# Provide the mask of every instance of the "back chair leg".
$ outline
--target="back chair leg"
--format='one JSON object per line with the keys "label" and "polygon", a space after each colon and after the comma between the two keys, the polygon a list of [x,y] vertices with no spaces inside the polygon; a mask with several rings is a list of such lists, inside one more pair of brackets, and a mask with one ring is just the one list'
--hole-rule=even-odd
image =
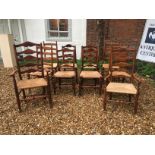
{"label": "back chair leg", "polygon": [[129,102],[131,102],[131,94],[127,95],[129,96]]}
{"label": "back chair leg", "polygon": [[61,90],[61,78],[58,79],[59,85],[59,90]]}
{"label": "back chair leg", "polygon": [[[23,99],[27,98],[26,97],[25,90],[22,90],[23,95]],[[29,91],[30,93],[30,88]]]}
{"label": "back chair leg", "polygon": [[112,93],[109,93],[109,99],[112,100]]}

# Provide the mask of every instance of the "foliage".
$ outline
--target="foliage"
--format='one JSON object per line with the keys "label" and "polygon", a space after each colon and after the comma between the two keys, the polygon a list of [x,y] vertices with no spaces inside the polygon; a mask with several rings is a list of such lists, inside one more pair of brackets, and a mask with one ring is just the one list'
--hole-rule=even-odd
{"label": "foliage", "polygon": [[137,71],[140,75],[150,77],[154,79],[155,79],[155,64],[147,62],[141,61],[138,60],[137,63],[136,67]]}

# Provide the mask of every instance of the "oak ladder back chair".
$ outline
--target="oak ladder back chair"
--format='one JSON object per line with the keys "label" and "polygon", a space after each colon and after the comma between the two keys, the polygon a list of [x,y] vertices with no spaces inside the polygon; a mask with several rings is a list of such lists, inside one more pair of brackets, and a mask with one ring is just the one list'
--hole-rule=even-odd
{"label": "oak ladder back chair", "polygon": [[[47,79],[44,78],[43,62],[42,53],[42,46],[43,45],[30,42],[26,42],[16,45],[14,45],[14,48],[17,66],[17,70],[14,71],[10,76],[14,77],[13,78],[14,87],[15,91],[16,98],[19,111],[21,112],[21,101],[25,101],[33,99],[45,98],[49,100],[48,101],[51,108],[52,106],[52,102],[50,90],[50,84],[47,72]],[[32,95],[26,93],[26,90],[35,89],[40,88],[46,90],[46,93],[42,94],[35,93],[31,94]],[[33,72],[37,72],[38,70],[41,74],[42,75],[38,78],[30,78],[30,73]],[[16,78],[15,73],[17,73],[18,71],[19,79],[18,81]],[[21,93],[23,94],[21,99]]]}
{"label": "oak ladder back chair", "polygon": [[[62,49],[65,49],[66,53],[67,51],[70,52],[74,52],[74,55],[75,65],[74,68],[75,66],[76,76],[76,82],[78,82],[78,75],[77,64],[76,51],[76,46],[74,45],[69,44],[62,46]],[[64,67],[62,63],[62,68],[63,66],[65,70],[70,69],[70,67],[68,68]],[[73,64],[69,64],[67,65],[71,65]]]}
{"label": "oak ladder back chair", "polygon": [[[52,42],[48,43],[43,42],[43,60],[44,68],[51,68],[51,66],[53,71],[57,71],[58,63],[57,53],[58,49],[57,40],[56,42]],[[51,62],[50,60],[51,57]]]}
{"label": "oak ladder back chair", "polygon": [[[42,43],[42,47],[43,61],[43,65],[45,72],[44,70],[44,73],[45,77],[47,72],[46,71],[49,70],[50,72],[50,77],[52,77],[53,73],[56,72],[57,68],[58,59],[57,58],[57,52],[58,48],[57,45],[57,41],[55,42],[46,43],[44,42]],[[39,72],[32,72],[31,75],[34,76],[41,76],[41,73]],[[38,46],[38,50],[40,50],[39,48]]]}
{"label": "oak ladder back chair", "polygon": [[[72,85],[74,95],[76,94],[75,90],[76,86],[76,78],[75,61],[75,54],[74,50],[73,50],[68,51],[68,49],[62,48],[60,51],[59,49],[57,53],[58,61],[58,71],[55,73],[53,77],[54,77],[54,91],[56,94],[56,85],[58,81],[59,83],[59,89],[61,89],[61,85]],[[73,82],[69,83],[71,82],[66,82],[67,80],[71,80]],[[67,69],[67,70],[64,69],[68,68]]]}
{"label": "oak ladder back chair", "polygon": [[102,64],[102,67],[104,71],[108,71],[109,69],[110,55],[111,48],[114,46],[118,46],[121,44],[118,42],[113,42],[109,40],[105,40],[104,43],[104,51],[103,60],[106,62]]}
{"label": "oak ladder back chair", "polygon": [[[124,77],[131,78],[135,71],[135,66],[136,54],[136,50],[134,49],[129,48],[121,46],[116,47],[112,47],[110,55],[110,66],[109,70],[111,73],[111,78],[116,78],[114,77],[119,78],[120,77],[126,78]],[[117,66],[118,67],[113,67],[113,66]]]}
{"label": "oak ladder back chair", "polygon": [[[112,95],[115,94],[126,94],[129,96],[129,100],[127,101],[126,102],[131,102],[131,98],[133,95],[135,99],[134,104],[134,113],[137,113],[138,103],[139,93],[141,81],[139,78],[138,79],[134,73],[134,71],[136,51],[129,49],[121,48],[119,49],[112,49],[110,56],[110,70],[109,74],[106,78],[106,84],[104,89],[104,93],[103,104],[104,110],[106,110],[107,97],[109,94],[109,100],[112,100]],[[124,100],[116,99],[115,98],[114,102],[122,102],[124,103],[125,101]],[[116,65],[120,67],[117,70],[112,67],[112,66]],[[121,81],[116,79],[118,78],[118,79],[122,78],[126,80]]]}
{"label": "oak ladder back chair", "polygon": [[[99,94],[101,94],[102,84],[102,76],[99,71],[98,64],[98,51],[97,47],[93,46],[82,46],[81,49],[81,53],[82,63],[81,70],[79,78],[79,95],[81,95],[81,90],[85,87],[90,87],[99,88]],[[93,80],[96,82],[93,84],[87,84],[85,83],[84,85],[84,80],[87,80],[85,79],[89,80]]]}

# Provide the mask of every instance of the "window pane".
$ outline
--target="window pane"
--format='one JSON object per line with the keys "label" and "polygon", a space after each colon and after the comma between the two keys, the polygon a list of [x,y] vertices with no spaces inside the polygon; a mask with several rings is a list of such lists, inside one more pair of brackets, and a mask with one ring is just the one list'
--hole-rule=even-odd
{"label": "window pane", "polygon": [[59,30],[62,31],[68,31],[68,20],[66,19],[60,19],[59,22]]}
{"label": "window pane", "polygon": [[58,37],[58,32],[49,32],[49,36]]}
{"label": "window pane", "polygon": [[58,20],[56,19],[50,19],[49,22],[49,26],[50,30],[58,30]]}
{"label": "window pane", "polygon": [[60,32],[59,35],[60,33],[60,37],[68,37],[68,32]]}

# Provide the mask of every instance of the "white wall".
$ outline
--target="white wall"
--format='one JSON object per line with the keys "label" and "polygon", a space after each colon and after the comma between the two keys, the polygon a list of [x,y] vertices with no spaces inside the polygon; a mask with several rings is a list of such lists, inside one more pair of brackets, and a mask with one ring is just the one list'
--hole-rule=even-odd
{"label": "white wall", "polygon": [[[81,47],[82,45],[86,45],[86,19],[72,19],[72,41],[68,42],[59,42],[58,40],[58,48],[60,49],[62,45],[68,44],[69,43],[75,45],[76,45],[77,51],[77,58],[79,59],[81,56]],[[27,39],[29,41],[35,42],[40,43],[38,42],[46,41],[46,36],[45,31],[46,33],[45,26],[45,20],[43,19],[25,19],[25,24]]]}

